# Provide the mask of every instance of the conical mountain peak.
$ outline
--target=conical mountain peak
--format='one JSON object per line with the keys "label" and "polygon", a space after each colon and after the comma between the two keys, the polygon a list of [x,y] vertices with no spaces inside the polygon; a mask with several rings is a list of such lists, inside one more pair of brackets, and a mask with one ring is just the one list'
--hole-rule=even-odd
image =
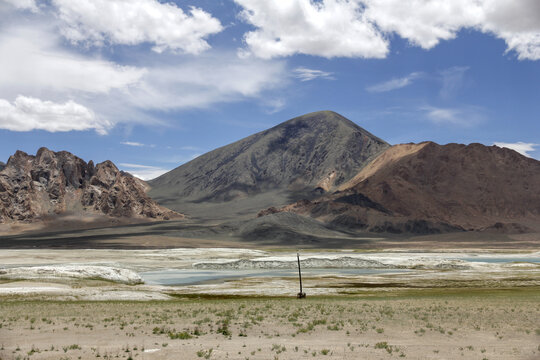
{"label": "conical mountain peak", "polygon": [[[389,147],[387,143],[371,134],[343,116],[331,111],[319,111],[291,119],[271,128],[205,154],[173,170],[150,182],[152,189],[150,195],[159,202],[175,209],[182,209],[193,216],[207,214],[209,201],[215,205],[212,210],[217,208],[219,203],[230,203],[224,210],[232,215],[257,211],[265,205],[276,206],[298,197],[310,197],[333,189],[348,180],[362,168],[376,155]],[[231,210],[231,203],[238,206],[236,210]],[[216,214],[216,218],[221,218],[223,214]]]}
{"label": "conical mountain peak", "polygon": [[[295,127],[304,128],[310,130],[318,129],[323,130],[330,130],[338,127],[345,129],[362,132],[371,137],[376,138],[376,137],[352,121],[336,112],[328,110],[321,111],[318,111],[299,116],[279,124],[266,131],[270,131],[277,129]],[[385,142],[383,140],[379,139],[381,142]]]}

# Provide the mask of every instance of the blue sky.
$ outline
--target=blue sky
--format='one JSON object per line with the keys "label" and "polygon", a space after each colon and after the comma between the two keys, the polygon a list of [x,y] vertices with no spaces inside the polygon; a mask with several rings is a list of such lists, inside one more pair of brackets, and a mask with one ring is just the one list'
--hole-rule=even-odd
{"label": "blue sky", "polygon": [[155,0],[0,0],[0,161],[5,161],[18,149],[34,154],[41,145],[56,151],[67,150],[88,161],[112,160],[121,168],[148,180],[201,154],[300,115],[317,110],[335,110],[391,144],[423,141],[495,144],[510,147],[540,160],[540,3],[535,0],[507,1],[499,0],[453,1],[351,0],[288,1],[240,0],[159,1]]}

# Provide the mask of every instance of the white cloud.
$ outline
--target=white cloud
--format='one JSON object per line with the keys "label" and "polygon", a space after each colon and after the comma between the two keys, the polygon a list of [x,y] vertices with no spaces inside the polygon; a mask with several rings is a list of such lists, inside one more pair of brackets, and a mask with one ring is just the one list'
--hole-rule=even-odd
{"label": "white cloud", "polygon": [[147,67],[124,66],[97,58],[72,52],[63,48],[61,37],[54,33],[54,25],[45,26],[38,19],[23,25],[0,27],[0,53],[7,56],[0,56],[0,98],[11,102],[19,95],[60,102],[70,99],[92,110],[102,118],[107,119],[114,124],[121,122],[158,123],[166,122],[144,111],[149,109],[164,111],[191,108],[206,108],[220,103],[262,98],[263,94],[287,83],[287,65],[281,61],[266,61],[258,59],[239,59],[234,52],[224,52],[210,51],[196,59],[169,54],[150,54],[140,59]]}
{"label": "white cloud", "polygon": [[336,57],[351,57],[384,58],[388,51],[388,42],[381,33],[377,31],[373,24],[365,19],[361,4],[354,0],[325,0],[321,1],[301,0],[275,1],[259,0],[234,0],[245,9],[241,13],[242,19],[255,26],[256,30],[244,34],[244,40],[248,47],[250,52],[261,58],[268,58],[293,55],[297,53],[321,56],[329,58]]}
{"label": "white cloud", "polygon": [[366,6],[365,14],[366,18],[376,23],[381,30],[388,33],[394,32],[417,46],[427,49],[431,48],[438,44],[440,40],[448,40],[454,38],[459,28],[474,26],[480,22],[482,15],[482,9],[479,1],[473,0],[432,0],[428,1],[422,0],[411,0],[407,1],[397,0],[361,0]]}
{"label": "white cloud", "polygon": [[519,142],[515,143],[497,142],[494,142],[493,145],[497,145],[496,146],[508,148],[514,150],[523,155],[528,157],[532,157],[533,156],[529,153],[536,151],[536,147],[540,146],[540,144],[530,143]]}
{"label": "white cloud", "polygon": [[284,109],[287,103],[286,99],[282,97],[277,97],[275,98],[268,98],[263,100],[262,103],[264,111],[267,114],[274,114]]}
{"label": "white cloud", "polygon": [[424,74],[420,72],[414,72],[402,78],[396,78],[377,84],[367,87],[366,90],[370,92],[385,92],[405,87],[411,84],[415,80],[421,77]]}
{"label": "white cloud", "polygon": [[108,121],[100,119],[89,109],[70,100],[63,104],[40,100],[40,99],[18,96],[12,104],[4,99],[0,99],[0,128],[15,131],[20,131],[43,130],[51,132],[62,132],[76,130],[80,131],[93,129],[101,134],[106,134],[107,130],[111,125]]}
{"label": "white cloud", "polygon": [[194,108],[205,108],[216,103],[237,101],[249,98],[257,98],[266,90],[274,89],[280,87],[286,83],[286,64],[278,61],[266,61],[255,59],[242,59],[231,53],[219,53],[215,52],[195,59],[172,64],[149,67],[147,72],[138,86],[130,88],[128,98],[132,105],[142,109],[155,109],[164,110]]}
{"label": "white cloud", "polygon": [[407,40],[412,44],[430,50],[441,41],[455,38],[461,29],[473,29],[491,34],[506,41],[508,51],[515,51],[520,59],[540,60],[540,2],[536,0],[428,0],[320,0],[316,1],[304,0],[275,1],[259,0],[234,0],[244,8],[240,16],[257,29],[247,33],[244,40],[250,52],[259,57],[266,58],[291,55],[299,53],[327,57],[350,57],[383,58],[388,54],[389,37],[396,34]]}
{"label": "white cloud", "polygon": [[125,163],[120,163],[119,165],[122,170],[127,172],[131,174],[136,177],[146,181],[156,178],[161,175],[171,170],[158,167],[137,164]]}
{"label": "white cloud", "polygon": [[145,147],[154,148],[157,146],[153,144],[146,144],[138,142],[128,141],[123,141],[125,142],[121,142],[120,144],[128,146],[137,147]]}
{"label": "white cloud", "polygon": [[506,42],[507,46],[507,51],[515,51],[518,55],[518,59],[540,60],[540,2],[537,0],[516,0],[512,1],[502,0],[483,0],[483,21],[479,26],[483,31],[492,33]]}
{"label": "white cloud", "polygon": [[315,69],[311,69],[303,67],[299,67],[292,70],[295,74],[294,76],[302,81],[309,81],[314,80],[318,78],[333,80],[334,80],[333,73]]}
{"label": "white cloud", "polygon": [[144,43],[154,43],[153,51],[160,52],[166,50],[181,51],[192,54],[198,54],[210,47],[205,38],[212,34],[220,32],[223,28],[219,20],[208,13],[199,8],[191,7],[188,15],[173,3],[161,3],[156,0],[87,0],[83,1],[65,0],[52,0],[53,5],[58,9],[58,16],[62,21],[61,32],[66,38],[74,43],[82,43],[99,46],[105,43],[132,45]]}
{"label": "white cloud", "polygon": [[475,126],[484,121],[485,117],[481,108],[473,106],[466,106],[458,108],[442,108],[430,106],[425,106],[420,108],[421,111],[425,113],[426,118],[430,121],[436,124],[440,124],[453,125],[463,127],[470,127]]}
{"label": "white cloud", "polygon": [[0,95],[5,98],[14,96],[14,94],[32,94],[37,97],[41,97],[45,93],[53,91],[65,94],[77,91],[92,93],[107,93],[114,89],[121,89],[137,83],[147,70],[129,66],[121,66],[111,62],[82,56],[62,49],[58,37],[50,33],[50,28],[34,23],[32,27],[2,28],[0,33]]}
{"label": "white cloud", "polygon": [[36,4],[35,0],[0,0],[0,4],[3,2],[7,3],[13,6],[18,9],[25,10],[29,10],[32,12],[38,12],[39,10],[37,5]]}
{"label": "white cloud", "polygon": [[138,147],[142,147],[146,146],[145,144],[137,142],[125,141],[126,142],[121,142],[121,144],[129,146]]}
{"label": "white cloud", "polygon": [[516,50],[519,59],[527,59],[536,60],[540,59],[540,3],[536,0],[454,0],[450,1],[444,0],[412,0],[408,1],[396,0],[357,0],[366,5],[365,18],[375,23],[385,34],[394,32],[412,43],[425,49],[429,49],[435,46],[442,40],[454,39],[460,29],[469,28],[492,34],[505,40],[509,50]]}
{"label": "white cloud", "polygon": [[440,93],[443,98],[449,98],[462,86],[464,78],[465,72],[470,68],[465,66],[455,66],[442,71],[441,72],[442,87]]}

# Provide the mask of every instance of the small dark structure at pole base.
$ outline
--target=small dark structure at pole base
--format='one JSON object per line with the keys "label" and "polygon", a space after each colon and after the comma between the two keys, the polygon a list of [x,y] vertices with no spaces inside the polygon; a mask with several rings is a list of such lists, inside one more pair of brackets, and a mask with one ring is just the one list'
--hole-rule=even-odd
{"label": "small dark structure at pole base", "polygon": [[304,291],[303,293],[302,284],[301,268],[300,264],[299,253],[297,253],[298,266],[299,276],[300,291],[297,295],[297,299],[301,299],[306,297],[306,293]]}

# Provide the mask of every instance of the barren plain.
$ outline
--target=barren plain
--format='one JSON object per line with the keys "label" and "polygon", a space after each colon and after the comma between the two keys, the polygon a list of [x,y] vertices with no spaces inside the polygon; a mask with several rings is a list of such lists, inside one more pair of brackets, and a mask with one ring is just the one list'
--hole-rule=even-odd
{"label": "barren plain", "polygon": [[303,358],[368,359],[389,359],[399,357],[415,359],[539,359],[540,350],[540,252],[528,250],[420,251],[308,250],[301,252],[306,299],[295,299],[298,286],[295,252],[288,249],[182,248],[177,249],[121,250],[68,250],[48,249],[0,250],[0,359],[200,359],[299,359]]}

